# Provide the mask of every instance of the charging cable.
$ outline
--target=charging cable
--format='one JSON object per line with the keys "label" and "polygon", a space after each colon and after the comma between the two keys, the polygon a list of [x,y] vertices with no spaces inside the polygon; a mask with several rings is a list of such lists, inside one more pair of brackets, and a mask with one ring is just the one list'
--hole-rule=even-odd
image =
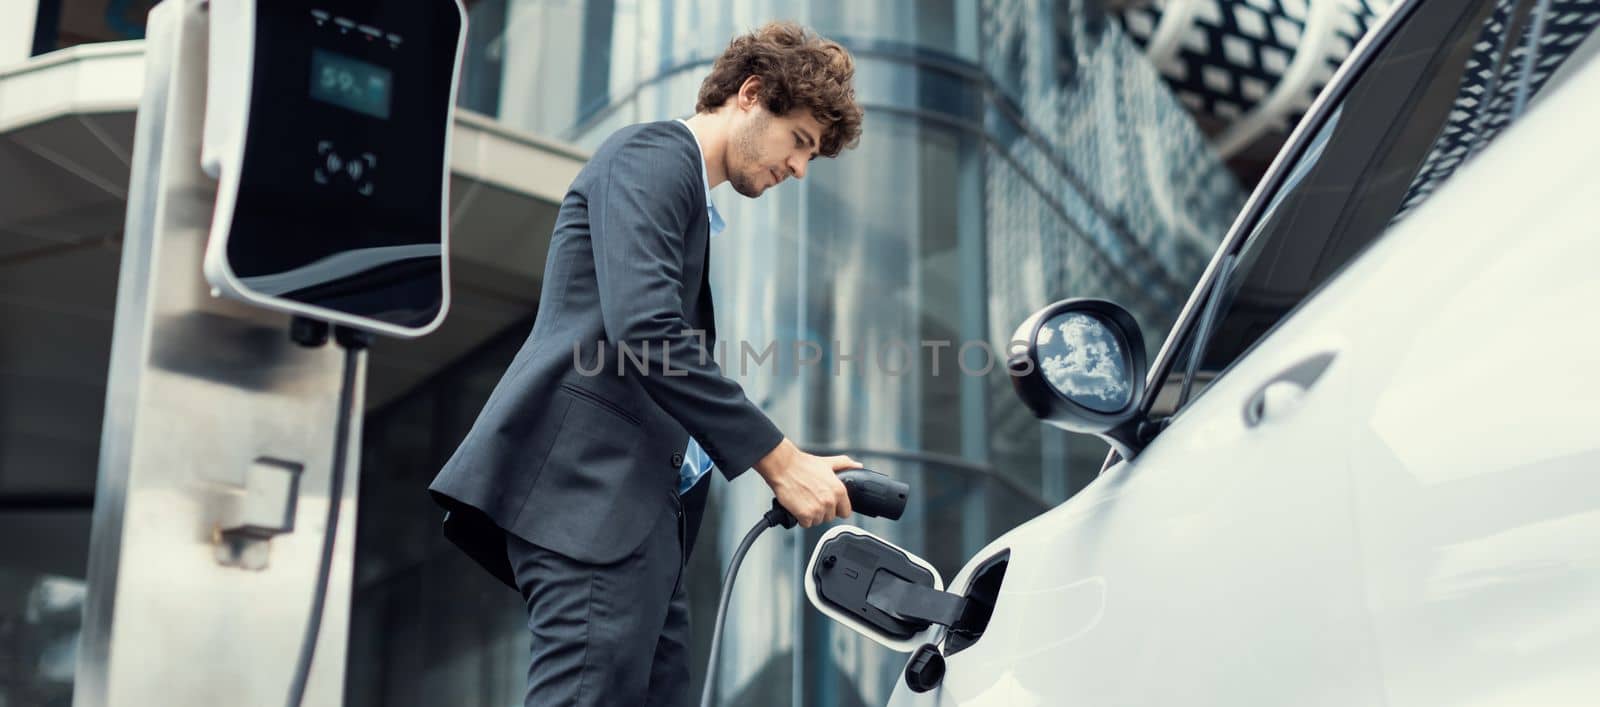
{"label": "charging cable", "polygon": [[735,551],[722,585],[710,650],[710,656],[700,701],[701,707],[711,707],[722,634],[735,578],[745,555],[753,543],[766,529],[779,525],[792,529],[798,521],[774,499],[771,507],[747,533]]}
{"label": "charging cable", "polygon": [[[721,589],[710,649],[710,653],[700,703],[702,707],[711,707],[720,650],[720,644],[735,578],[746,553],[754,542],[766,529],[779,525],[789,530],[797,525],[797,520],[774,499],[771,507],[744,537],[733,556]],[[837,477],[845,487],[854,512],[866,516],[899,520],[907,503],[909,486],[877,472],[866,469],[848,469],[837,473]]]}
{"label": "charging cable", "polygon": [[[333,327],[335,341],[345,350],[338,406],[333,462],[331,467],[327,514],[318,572],[310,611],[289,691],[287,707],[301,707],[320,629],[329,581],[343,493],[344,477],[353,412],[357,371],[362,355],[371,342],[371,335],[366,332],[342,326]],[[329,327],[327,323],[296,316],[291,323],[291,339],[303,346],[314,348],[327,343]]]}

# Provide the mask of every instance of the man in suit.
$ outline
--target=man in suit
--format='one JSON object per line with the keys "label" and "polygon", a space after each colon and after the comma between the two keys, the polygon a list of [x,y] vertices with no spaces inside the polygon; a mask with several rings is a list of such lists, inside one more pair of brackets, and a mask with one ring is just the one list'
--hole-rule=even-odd
{"label": "man in suit", "polygon": [[835,472],[860,466],[848,457],[817,457],[799,450],[710,359],[715,327],[708,273],[710,239],[723,225],[709,192],[724,180],[752,199],[790,177],[804,178],[809,161],[855,145],[863,116],[854,99],[852,58],[842,47],[792,23],[774,23],[734,39],[703,82],[692,118],[628,126],[606,140],[571,185],[555,223],[535,326],[462,443],[429,488],[446,510],[445,534],[526,601],[532,638],[527,705],[689,705],[688,618],[681,571],[696,534],[713,465],[730,479],[753,467],[780,501],[806,528],[850,513],[849,499]]}

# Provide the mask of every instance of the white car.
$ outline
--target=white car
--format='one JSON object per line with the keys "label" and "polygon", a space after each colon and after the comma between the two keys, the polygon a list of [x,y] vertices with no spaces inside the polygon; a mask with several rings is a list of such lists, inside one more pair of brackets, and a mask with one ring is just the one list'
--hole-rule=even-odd
{"label": "white car", "polygon": [[1027,320],[1016,337],[1033,343],[1010,360],[1022,402],[1047,422],[1108,439],[1120,455],[1082,493],[990,543],[945,588],[930,565],[859,529],[836,527],[819,542],[806,573],[807,592],[817,608],[878,642],[912,654],[891,705],[1219,705],[1551,706],[1600,704],[1600,229],[1600,3],[1588,0],[1405,0],[1368,35],[1294,133],[1228,235],[1145,376],[1142,338],[1130,315],[1113,303],[1083,299],[1057,302]]}

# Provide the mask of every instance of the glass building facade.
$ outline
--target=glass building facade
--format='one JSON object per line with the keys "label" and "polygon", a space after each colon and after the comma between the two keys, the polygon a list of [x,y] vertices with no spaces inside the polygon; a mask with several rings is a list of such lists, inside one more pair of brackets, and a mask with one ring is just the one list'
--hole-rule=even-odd
{"label": "glass building facade", "polygon": [[[1073,494],[1096,475],[1107,450],[1098,440],[1044,428],[1016,402],[999,362],[1013,327],[1039,306],[1074,295],[1112,298],[1135,312],[1154,352],[1243,198],[1242,190],[1139,50],[1096,2],[991,0],[770,2],[755,0],[488,0],[475,4],[462,104],[517,128],[592,149],[622,125],[690,115],[701,80],[731,37],[773,19],[794,19],[847,46],[857,59],[857,93],[867,115],[859,148],[813,164],[806,178],[748,201],[724,185],[713,195],[730,228],[714,242],[713,273],[725,367],[791,438],[812,449],[846,454],[911,483],[915,497],[902,521],[856,520],[930,560],[947,579],[989,540]],[[527,647],[516,598],[479,577],[436,538],[420,490],[453,448],[527,330],[524,325],[390,410],[369,413],[349,692],[351,704],[505,704],[518,694]],[[880,705],[900,677],[904,658],[843,630],[807,607],[799,576],[818,530],[764,536],[743,564],[722,648],[717,694],[727,705]],[[705,660],[722,568],[770,496],[760,479],[748,474],[731,484],[717,483],[688,573],[698,662]]]}
{"label": "glass building facade", "polygon": [[[834,160],[816,160],[806,179],[748,201],[724,185],[713,195],[730,228],[714,243],[713,271],[721,338],[732,345],[728,369],[789,436],[814,451],[846,453],[912,484],[914,498],[902,521],[855,520],[930,560],[948,580],[987,541],[1067,498],[1095,477],[1107,449],[1097,440],[1044,428],[1017,403],[999,361],[1013,327],[1037,307],[1071,296],[1115,299],[1135,313],[1154,352],[1244,194],[1135,44],[1095,0],[478,0],[468,3],[471,29],[459,104],[514,129],[591,149],[619,126],[689,115],[703,75],[732,36],[774,19],[794,19],[847,46],[858,60],[857,93],[868,115],[860,146]],[[459,442],[532,325],[529,318],[366,412],[346,704],[504,706],[520,702],[529,646],[520,601],[443,540],[426,485]],[[722,650],[717,691],[724,705],[881,705],[899,678],[904,659],[834,625],[806,606],[799,573],[820,532],[799,530],[763,536],[743,565]],[[92,496],[50,488],[13,488],[0,467],[0,525],[10,536],[49,537],[51,545],[0,550],[0,704],[69,704]],[[689,571],[697,676],[707,654],[720,577],[733,549],[770,498],[760,479],[748,474],[732,484],[717,481]],[[137,37],[138,3],[74,3],[40,2],[35,53],[83,42]],[[42,425],[93,438],[98,424],[32,420],[15,413],[0,432]],[[82,350],[61,364],[103,373],[106,350]],[[741,342],[776,356],[741,367]],[[383,341],[372,350],[375,360],[398,347],[427,344]],[[40,384],[45,378],[22,373],[7,384]],[[34,461],[9,458],[0,444],[0,463],[14,468]],[[4,283],[24,292],[26,272]],[[61,467],[93,470],[93,458]],[[526,238],[549,238],[547,225]]]}

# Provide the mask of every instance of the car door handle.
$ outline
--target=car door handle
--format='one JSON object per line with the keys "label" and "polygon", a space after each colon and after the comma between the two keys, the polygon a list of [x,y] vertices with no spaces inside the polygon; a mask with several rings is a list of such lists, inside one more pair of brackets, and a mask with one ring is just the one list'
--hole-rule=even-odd
{"label": "car door handle", "polygon": [[1334,352],[1323,352],[1305,359],[1278,374],[1258,388],[1248,399],[1243,412],[1246,427],[1254,427],[1267,420],[1298,408],[1298,403],[1328,368],[1335,358]]}

